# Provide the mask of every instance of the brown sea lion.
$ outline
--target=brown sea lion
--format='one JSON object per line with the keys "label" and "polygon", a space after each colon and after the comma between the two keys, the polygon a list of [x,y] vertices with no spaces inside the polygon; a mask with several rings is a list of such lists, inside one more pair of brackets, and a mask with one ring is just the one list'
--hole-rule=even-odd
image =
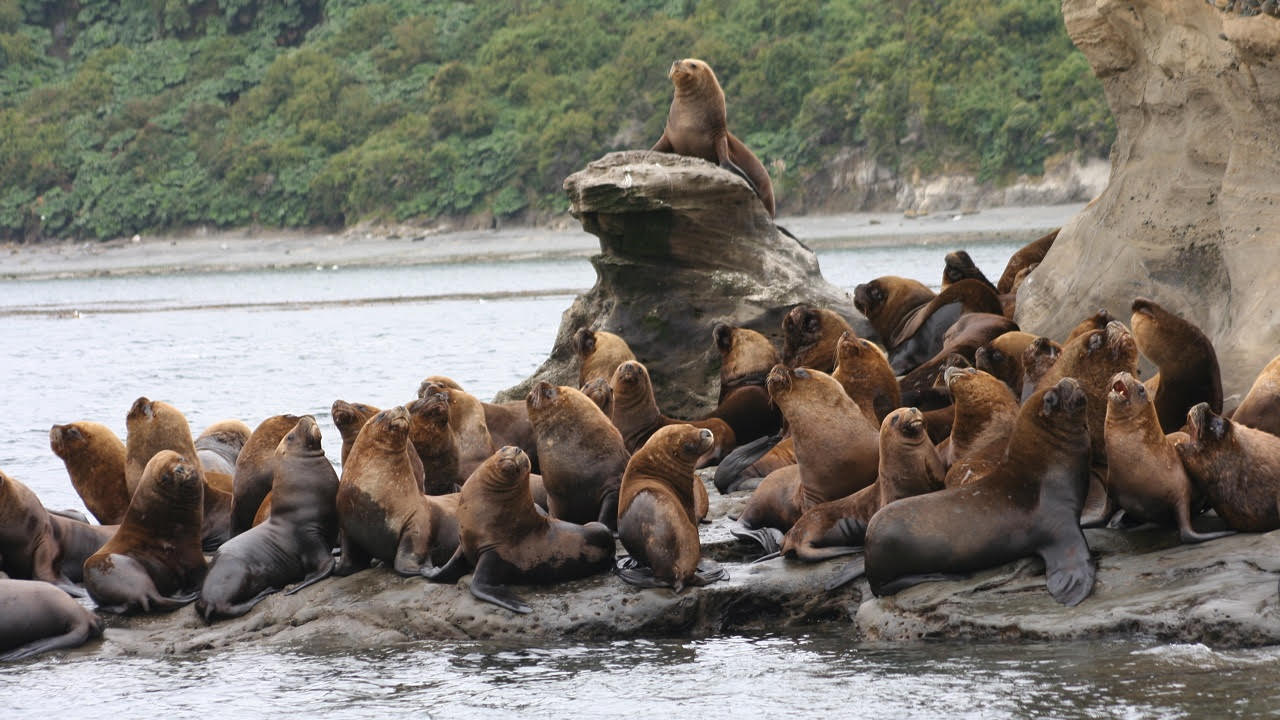
{"label": "brown sea lion", "polygon": [[1063,344],[1067,343],[1079,336],[1095,330],[1101,330],[1106,328],[1108,324],[1116,320],[1106,309],[1101,309],[1087,317],[1078,324],[1069,332],[1067,337]]}
{"label": "brown sea lion", "polygon": [[662,426],[629,460],[621,485],[619,500],[618,537],[631,557],[619,565],[617,573],[625,582],[643,587],[672,587],[678,594],[687,586],[703,585],[728,577],[716,564],[702,561],[695,506],[695,490],[703,484],[693,473],[696,461],[711,449],[714,443],[712,431],[686,424]]}
{"label": "brown sea lion", "polygon": [[96,525],[50,511],[49,516],[55,542],[59,545],[61,553],[60,568],[64,576],[74,583],[83,583],[83,566],[86,559],[96,553],[114,534],[120,525]]}
{"label": "brown sea lion", "polygon": [[245,531],[254,525],[255,516],[270,491],[274,473],[275,451],[280,442],[298,423],[300,416],[288,414],[282,414],[266,418],[253,431],[238,456],[233,481],[233,495],[231,529],[233,536]]}
{"label": "brown sea lion", "polygon": [[201,548],[201,529],[205,487],[198,462],[170,450],[161,450],[147,463],[124,520],[112,538],[84,563],[84,581],[89,594],[103,611],[115,613],[150,612],[174,609],[195,600],[207,567]]}
{"label": "brown sea lion", "polygon": [[1218,362],[1212,343],[1199,328],[1149,299],[1140,297],[1132,303],[1132,332],[1139,351],[1157,366],[1159,372],[1145,382],[1165,434],[1182,428],[1188,409],[1200,402],[1207,402],[1211,410],[1221,414],[1223,407],[1223,393]]}
{"label": "brown sea lion", "polygon": [[914,368],[901,379],[900,386],[904,395],[910,396],[935,385],[941,377],[951,355],[958,354],[971,364],[974,360],[977,349],[1003,334],[1019,329],[1016,323],[1000,314],[969,312],[959,317],[943,334],[941,349],[931,358]]}
{"label": "brown sea lion", "polygon": [[784,437],[780,435],[766,436],[740,446],[723,459],[716,469],[714,477],[714,485],[722,495],[742,490],[754,490],[762,483],[763,479],[778,470],[796,464],[794,440],[789,436]]}
{"label": "brown sea lion", "polygon": [[253,431],[240,420],[231,419],[217,422],[209,426],[195,439],[194,444],[203,469],[207,473],[219,473],[233,478],[237,457]]}
{"label": "brown sea lion", "polygon": [[1280,355],[1269,362],[1255,380],[1247,394],[1231,417],[1234,422],[1280,436]]}
{"label": "brown sea lion", "polygon": [[95,422],[81,421],[62,425],[53,425],[50,431],[50,448],[65,464],[73,487],[79,495],[89,511],[103,524],[119,524],[128,506],[130,495],[125,479],[125,445],[108,426]]}
{"label": "brown sea lion", "polygon": [[867,318],[886,347],[892,349],[889,343],[909,321],[914,312],[928,304],[935,296],[934,292],[917,280],[895,276],[883,276],[855,287],[854,298],[855,307]]}
{"label": "brown sea lion", "polygon": [[867,524],[879,509],[899,499],[942,489],[945,470],[941,459],[927,433],[923,413],[915,408],[898,408],[885,418],[880,430],[878,475],[874,483],[845,498],[816,505],[805,512],[782,538],[780,554],[810,563],[856,552],[863,546]]}
{"label": "brown sea lion", "polygon": [[[529,463],[527,456],[517,448],[507,445],[488,459],[464,485],[457,511],[460,539],[457,550],[444,567],[424,573],[433,582],[454,583],[471,571],[470,593],[477,598],[519,613],[531,613],[531,606],[505,587],[508,583],[549,583],[575,579],[606,570],[612,565],[616,544],[611,531],[598,521],[580,525],[544,516],[536,510],[528,487]],[[536,428],[538,421],[531,411]]]}
{"label": "brown sea lion", "polygon": [[955,418],[945,458],[948,468],[945,480],[947,488],[972,483],[996,468],[1002,459],[1019,412],[1019,403],[1007,386],[990,374],[974,369],[962,370],[954,369],[947,372],[946,381],[954,399]]}
{"label": "brown sea lion", "polygon": [[615,334],[600,330],[595,331],[583,327],[574,334],[573,344],[580,363],[579,388],[600,377],[608,382],[619,363],[637,359],[623,338]]}
{"label": "brown sea lion", "polygon": [[593,402],[579,391],[567,386],[554,386],[543,381],[536,384],[526,398],[530,418],[537,433],[543,480],[547,491],[550,514],[555,518],[581,524],[597,520],[612,529],[616,529],[618,488],[629,457],[622,435]]}
{"label": "brown sea lion", "polygon": [[662,136],[650,150],[702,158],[742,177],[759,197],[770,217],[775,216],[775,205],[772,185],[766,169],[756,156],[727,129],[725,96],[715,74],[707,63],[697,59],[687,58],[673,62],[668,74],[676,88]]}
{"label": "brown sea lion", "polygon": [[1029,267],[1040,263],[1054,243],[1060,229],[1056,229],[1021,248],[1011,256],[999,280],[996,284],[996,291],[1002,294],[1014,292],[1015,277],[1022,271]]}
{"label": "brown sea lion", "polygon": [[[886,341],[891,365],[899,375],[905,374],[938,354],[943,348],[947,331],[961,316],[972,313],[984,313],[1003,318],[1003,307],[997,295],[987,286],[976,280],[964,279],[948,286],[922,306],[913,310],[897,332]],[[1016,324],[1008,329],[1017,329]]]}
{"label": "brown sea lion", "polygon": [[53,650],[79,647],[91,639],[101,637],[104,623],[99,617],[56,588],[44,582],[16,579],[1,579],[0,584],[0,662],[19,660]]}
{"label": "brown sea lion", "polygon": [[272,488],[272,511],[266,522],[238,535],[220,547],[211,562],[196,603],[196,612],[208,622],[217,617],[235,617],[246,613],[269,594],[278,592],[291,583],[299,583],[288,592],[294,593],[329,576],[335,565],[331,550],[337,541],[338,531],[336,496],[339,480],[321,445],[321,434],[313,416],[303,416],[277,447]]}
{"label": "brown sea lion", "polygon": [[719,418],[725,421],[733,431],[736,443],[743,444],[777,432],[781,424],[781,415],[770,402],[764,384],[769,369],[780,361],[780,355],[768,338],[755,331],[717,322],[713,328],[713,338],[721,357],[720,388],[717,406],[706,418]]}
{"label": "brown sea lion", "polygon": [[609,381],[603,378],[596,378],[582,387],[581,391],[596,404],[607,417],[611,416],[614,402],[613,391]]}
{"label": "brown sea lion", "polygon": [[70,581],[61,571],[62,549],[55,537],[51,516],[33,492],[23,484],[0,471],[0,569],[10,578],[24,580],[38,580],[51,583],[70,595],[82,597],[85,593]]}
{"label": "brown sea lion", "polygon": [[846,320],[833,311],[802,304],[791,309],[782,321],[783,340],[782,363],[790,367],[805,367],[828,373],[835,368],[837,356],[837,344],[844,333],[856,334]]}
{"label": "brown sea lion", "polygon": [[364,424],[381,410],[379,408],[361,403],[350,403],[340,399],[334,401],[331,407],[331,417],[341,436],[342,442],[340,454],[341,464],[345,465],[350,449]]}
{"label": "brown sea lion", "polygon": [[[502,403],[492,403],[480,401],[480,405],[483,409],[485,429],[489,433],[491,446],[496,449],[505,445],[514,445],[521,448],[529,455],[535,473],[539,470],[536,449],[536,438],[527,414],[527,408],[523,401],[513,401]],[[424,391],[430,382],[450,390],[464,390],[457,382],[448,377],[437,375],[428,378],[420,385],[418,398],[425,397]]]}
{"label": "brown sea lion", "polygon": [[1035,335],[1019,331],[1011,331],[998,336],[976,350],[973,358],[975,367],[996,377],[1004,382],[1016,396],[1021,394],[1024,373],[1023,356],[1027,348],[1035,339]]}
{"label": "brown sea lion", "polygon": [[1213,412],[1203,401],[1191,409],[1187,415],[1188,438],[1175,444],[1176,450],[1193,482],[1208,497],[1210,506],[1233,529],[1244,532],[1268,532],[1280,528],[1280,438],[1267,432],[1242,425]]}
{"label": "brown sea lion", "polygon": [[965,279],[973,279],[987,286],[996,294],[1000,294],[996,287],[976,265],[967,251],[959,250],[947,254],[944,258],[944,269],[942,277],[941,286],[943,288]]}
{"label": "brown sea lion", "polygon": [[450,393],[456,391],[434,390],[425,397],[416,399],[405,406],[410,416],[410,440],[423,466],[424,474],[424,492],[428,495],[444,495],[456,492],[467,478],[460,473],[460,450],[459,439],[450,424]]}
{"label": "brown sea lion", "polygon": [[832,376],[872,422],[877,424],[901,403],[901,392],[899,383],[889,363],[887,356],[879,346],[850,332],[844,332],[840,337],[836,347],[837,363]]}
{"label": "brown sea lion", "polygon": [[840,573],[830,587],[857,576],[862,560],[873,594],[888,595],[924,581],[989,568],[1030,555],[1039,555],[1045,561],[1048,591],[1056,601],[1073,607],[1090,594],[1096,576],[1086,541],[1078,523],[1089,483],[1089,431],[1087,425],[1088,396],[1074,379],[1067,378],[1035,394],[1022,408],[1005,459],[997,470],[979,482],[904,499],[884,507],[873,516],[867,528],[865,554]]}
{"label": "brown sea lion", "polygon": [[1046,337],[1036,337],[1023,352],[1022,358],[1023,374],[1021,383],[1020,403],[1024,403],[1035,391],[1037,387],[1056,362],[1062,351],[1062,346]]}
{"label": "brown sea lion", "polygon": [[417,396],[421,399],[437,389],[447,389],[450,409],[450,426],[456,434],[459,445],[459,461],[460,473],[463,478],[468,476],[496,450],[485,420],[484,406],[479,399],[463,390],[452,380],[443,376],[430,376],[421,382]]}
{"label": "brown sea lion", "polygon": [[446,561],[458,546],[457,508],[459,495],[425,496],[415,476],[415,463],[422,465],[410,440],[411,421],[407,410],[401,405],[378,413],[361,429],[339,481],[336,504],[341,532],[341,561],[334,574],[344,576],[369,567],[371,559],[379,559],[401,575],[414,576]]}
{"label": "brown sea lion", "polygon": [[734,434],[726,422],[718,418],[689,421],[673,419],[663,415],[657,405],[650,376],[645,366],[637,361],[628,361],[619,365],[610,382],[614,400],[610,420],[622,435],[626,449],[633,453],[640,449],[659,428],[674,424],[687,424],[710,430],[715,436],[715,443],[697,463],[699,468],[715,464],[735,446]]}
{"label": "brown sea lion", "polygon": [[1104,432],[1107,444],[1107,469],[1104,484],[1121,509],[1139,520],[1178,528],[1183,543],[1201,542],[1231,533],[1198,533],[1191,524],[1195,490],[1174,446],[1161,428],[1155,407],[1145,386],[1126,371],[1114,376],[1108,396]]}

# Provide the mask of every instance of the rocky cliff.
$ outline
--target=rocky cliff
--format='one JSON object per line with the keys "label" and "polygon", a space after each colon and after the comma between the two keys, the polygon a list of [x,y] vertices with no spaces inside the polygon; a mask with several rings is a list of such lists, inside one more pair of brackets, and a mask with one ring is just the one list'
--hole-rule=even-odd
{"label": "rocky cliff", "polygon": [[1106,308],[1126,318],[1135,295],[1148,296],[1199,324],[1217,346],[1226,395],[1245,392],[1259,370],[1280,351],[1280,175],[1280,19],[1266,14],[1229,13],[1201,0],[1063,0],[1066,29],[1102,81],[1119,132],[1112,150],[1110,180],[1104,192],[1062,229],[1052,250],[1019,292],[1017,321],[1025,330],[1060,337],[1079,320],[1080,308]]}

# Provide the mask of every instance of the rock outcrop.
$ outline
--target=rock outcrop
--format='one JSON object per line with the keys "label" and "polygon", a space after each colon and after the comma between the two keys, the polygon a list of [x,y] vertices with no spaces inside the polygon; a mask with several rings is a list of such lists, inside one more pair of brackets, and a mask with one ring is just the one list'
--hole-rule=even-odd
{"label": "rock outcrop", "polygon": [[854,307],[848,294],[823,280],[814,254],[800,242],[779,231],[745,180],[702,159],[644,151],[610,153],[564,180],[572,212],[586,231],[598,236],[602,253],[591,258],[598,277],[593,289],[578,297],[564,314],[550,358],[525,382],[500,394],[498,400],[522,398],[537,379],[565,385],[577,382],[577,361],[570,341],[579,328],[606,330],[622,336],[651,373],[659,406],[671,417],[690,417],[710,409],[717,398],[719,355],[712,340],[712,327],[718,321],[758,330],[779,344],[781,319],[793,305],[805,302],[835,310],[845,316],[860,334],[870,334],[870,327]]}
{"label": "rock outcrop", "polygon": [[1066,30],[1100,77],[1117,126],[1109,184],[1099,198],[1064,226],[1051,252],[1019,291],[1017,321],[1026,330],[1059,338],[1080,320],[1081,309],[1105,308],[1126,319],[1134,296],[1147,296],[1198,324],[1214,342],[1219,355],[1225,394],[1243,394],[1262,367],[1280,350],[1280,200],[1276,192],[1280,179],[1280,19],[1265,14],[1247,15],[1226,12],[1199,0],[1063,0]]}

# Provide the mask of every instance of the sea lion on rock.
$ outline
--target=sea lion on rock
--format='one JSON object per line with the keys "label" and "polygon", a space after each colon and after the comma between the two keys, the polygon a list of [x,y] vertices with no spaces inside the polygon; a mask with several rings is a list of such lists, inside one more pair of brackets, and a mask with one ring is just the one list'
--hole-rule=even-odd
{"label": "sea lion on rock", "polygon": [[1140,520],[1178,528],[1182,542],[1201,542],[1231,533],[1198,533],[1192,526],[1194,488],[1173,444],[1161,428],[1155,407],[1145,386],[1129,373],[1123,372],[1114,376],[1108,396],[1104,432],[1107,444],[1107,473],[1103,481],[1109,493],[1125,513]]}
{"label": "sea lion on rock", "polygon": [[410,440],[423,466],[424,474],[424,492],[428,495],[444,495],[456,492],[467,478],[460,473],[460,452],[458,438],[450,423],[450,391],[436,390],[405,405],[410,417]]}
{"label": "sea lion on rock", "polygon": [[237,458],[252,432],[246,424],[239,420],[222,420],[209,426],[195,439],[194,444],[203,469],[207,473],[219,473],[230,477],[234,475]]}
{"label": "sea lion on rock", "polygon": [[[972,313],[984,313],[1004,319],[1003,307],[998,297],[991,288],[976,280],[964,279],[948,286],[922,306],[912,311],[898,330],[886,343],[891,365],[899,375],[904,375],[940,353],[944,349],[946,333],[961,316]],[[1009,320],[1008,329],[1018,329]]]}
{"label": "sea lion on rock", "polygon": [[459,469],[463,479],[468,476],[495,451],[492,437],[485,422],[485,410],[479,399],[461,389],[455,381],[443,376],[430,376],[421,382],[417,395],[421,399],[437,389],[447,389],[450,409],[450,426],[457,435],[459,446]]}
{"label": "sea lion on rock", "polygon": [[49,517],[54,539],[60,549],[60,568],[64,576],[73,583],[83,583],[83,562],[95,553],[114,535],[120,525],[96,525],[55,512],[50,512]]}
{"label": "sea lion on rock", "polygon": [[716,76],[706,62],[692,58],[674,61],[668,74],[674,85],[675,92],[662,136],[650,150],[696,157],[709,161],[743,178],[757,195],[771,218],[775,215],[774,193],[769,176],[761,161],[737,138],[728,130],[725,96]]}
{"label": "sea lion on rock", "polygon": [[581,391],[596,404],[607,417],[611,417],[614,403],[613,390],[609,381],[603,378],[596,378],[582,387]]}
{"label": "sea lion on rock", "polygon": [[616,529],[618,490],[629,456],[621,433],[593,402],[579,391],[567,386],[555,386],[540,380],[526,397],[530,418],[536,432],[550,514],[555,518],[581,524],[597,520],[612,529]]}
{"label": "sea lion on rock", "polygon": [[0,662],[19,660],[52,650],[79,647],[91,639],[101,637],[104,623],[102,619],[46,582],[3,578],[0,582]]}
{"label": "sea lion on rock", "polygon": [[334,401],[331,407],[331,417],[341,436],[342,442],[340,454],[341,465],[345,465],[352,445],[366,422],[380,411],[380,408],[361,403],[350,403],[340,399]]}
{"label": "sea lion on rock", "polygon": [[1061,354],[1062,346],[1046,337],[1036,337],[1023,352],[1022,359],[1023,372],[1021,390],[1019,395],[1020,403],[1024,403],[1033,394],[1043,378],[1047,375]]}
{"label": "sea lion on rock", "polygon": [[[535,474],[538,470],[538,460],[536,452],[536,438],[529,420],[525,404],[522,400],[502,403],[492,403],[480,401],[483,412],[485,430],[490,436],[489,443],[493,449],[506,445],[514,445],[521,448],[529,455]],[[446,389],[461,391],[465,390],[449,377],[436,375],[428,378],[419,386],[419,398],[424,397],[428,383],[433,383]]]}
{"label": "sea lion on rock", "polygon": [[[470,593],[477,598],[519,613],[532,612],[530,606],[504,586],[510,583],[549,583],[575,579],[607,570],[612,564],[616,546],[611,530],[597,521],[581,525],[544,516],[535,509],[528,485],[529,463],[527,456],[517,448],[508,445],[490,457],[464,485],[457,511],[460,539],[457,550],[444,567],[424,573],[431,582],[454,583],[471,571]],[[538,422],[535,412],[530,412],[536,428]]]}
{"label": "sea lion on rock", "polygon": [[796,464],[794,440],[789,436],[784,438],[779,434],[764,437],[740,446],[727,455],[716,468],[713,483],[721,495],[742,490],[755,490],[767,476],[778,470]]}
{"label": "sea lion on rock", "polygon": [[101,610],[118,614],[171,610],[191,602],[196,598],[207,567],[201,548],[201,529],[205,487],[198,462],[170,450],[162,450],[154,455],[145,467],[125,518],[112,538],[84,563],[84,582],[89,593]]}
{"label": "sea lion on rock", "polygon": [[837,363],[832,376],[872,422],[877,424],[901,403],[901,391],[899,383],[889,363],[887,356],[879,346],[850,332],[843,332],[836,345]]}
{"label": "sea lion on rock", "polygon": [[835,367],[837,343],[844,333],[855,333],[844,318],[832,311],[802,304],[791,309],[782,321],[783,341],[782,364],[792,367],[806,367],[829,374]]}
{"label": "sea lion on rock", "polygon": [[235,617],[246,613],[269,594],[278,592],[291,583],[300,583],[290,590],[290,595],[329,576],[335,565],[331,551],[338,536],[336,496],[339,480],[321,445],[321,434],[313,416],[303,416],[277,447],[272,488],[272,511],[267,521],[235,537],[223,545],[213,557],[196,603],[196,612],[208,622],[216,617]]}
{"label": "sea lion on rock", "polygon": [[1230,418],[1234,422],[1280,436],[1280,355],[1269,362],[1255,380],[1247,394]]}
{"label": "sea lion on rock", "polygon": [[948,466],[945,481],[947,487],[969,484],[983,477],[998,466],[1002,459],[1019,412],[1019,403],[1004,383],[988,373],[973,369],[964,370],[952,369],[946,372],[946,383],[954,398],[955,418],[945,459]]}
{"label": "sea lion on rock", "polygon": [[253,430],[238,456],[233,481],[233,495],[231,529],[233,535],[246,531],[254,525],[255,517],[271,489],[274,473],[275,451],[281,440],[298,424],[299,416],[288,414],[282,414],[266,418]]}
{"label": "sea lion on rock", "polygon": [[1140,297],[1133,301],[1131,321],[1133,336],[1139,351],[1157,366],[1159,372],[1145,382],[1165,434],[1182,428],[1188,409],[1200,402],[1207,402],[1211,410],[1221,414],[1223,407],[1223,393],[1218,362],[1212,343],[1199,328],[1149,299]]}
{"label": "sea lion on rock", "polygon": [[[957,573],[969,573],[1037,554],[1045,561],[1048,591],[1056,601],[1073,607],[1090,594],[1096,577],[1087,543],[1078,522],[1088,487],[1089,463],[1088,395],[1074,379],[1066,378],[1032,396],[1021,410],[1005,459],[993,474],[976,483],[904,499],[882,508],[871,520],[866,533],[865,570],[873,593],[879,596],[893,594],[918,583]],[[861,558],[837,576],[835,584],[856,577]]]}
{"label": "sea lion on rock", "polygon": [[971,364],[974,360],[977,349],[1005,333],[1018,330],[1017,324],[1000,314],[969,312],[959,317],[943,334],[941,349],[930,359],[911,370],[900,382],[902,392],[906,395],[922,391],[934,385],[941,375],[951,355],[958,354]]}
{"label": "sea lion on rock", "polygon": [[660,427],[675,424],[689,424],[699,428],[706,428],[715,434],[715,443],[698,462],[697,467],[704,467],[715,464],[735,446],[734,434],[726,422],[718,418],[696,421],[676,420],[663,415],[657,405],[651,379],[645,366],[637,361],[628,361],[619,365],[610,381],[614,401],[610,420],[622,435],[626,449],[633,453],[640,449]]}
{"label": "sea lion on rock", "polygon": [[630,555],[616,570],[625,582],[643,587],[671,587],[678,593],[689,585],[704,585],[728,577],[717,564],[702,561],[695,506],[695,491],[702,483],[694,474],[694,464],[715,445],[712,431],[687,424],[662,426],[630,459],[621,484],[619,504],[618,537]]}
{"label": "sea lion on rock", "polygon": [[973,357],[974,367],[990,374],[1005,382],[1015,396],[1020,395],[1022,389],[1024,372],[1023,355],[1030,344],[1035,340],[1036,336],[1020,331],[1011,331],[998,336],[976,350]]}
{"label": "sea lion on rock", "polygon": [[1039,264],[1043,259],[1055,241],[1060,229],[1056,229],[1028,244],[1014,253],[1010,258],[1000,278],[996,284],[996,291],[1001,294],[1007,294],[1015,291],[1015,279],[1020,272],[1026,271],[1028,267]]}
{"label": "sea lion on rock", "polygon": [[625,341],[618,335],[600,330],[595,331],[585,328],[580,328],[573,337],[573,345],[580,361],[579,388],[598,378],[603,378],[607,383],[620,363],[637,359]]}
{"label": "sea lion on rock", "polygon": [[1190,409],[1187,416],[1188,438],[1175,444],[1176,450],[1193,482],[1205,493],[1212,508],[1233,529],[1244,532],[1267,532],[1280,528],[1280,437],[1238,423],[1215,413],[1203,402]]}
{"label": "sea lion on rock", "polygon": [[895,276],[883,276],[855,287],[854,298],[855,306],[870,322],[879,337],[888,349],[892,350],[890,342],[910,320],[912,313],[928,304],[935,296],[932,290],[917,280]]}
{"label": "sea lion on rock", "polygon": [[380,412],[367,422],[361,430],[341,475],[336,500],[341,536],[341,562],[333,573],[343,577],[368,567],[372,558],[379,559],[401,575],[414,576],[446,561],[458,546],[458,530],[456,514],[458,495],[426,496],[414,474],[421,462],[410,440],[411,418],[403,405]]}
{"label": "sea lion on rock", "polygon": [[1106,309],[1101,309],[1083,320],[1070,331],[1063,343],[1064,345],[1079,336],[1095,330],[1101,330],[1106,328],[1108,324],[1117,319]]}
{"label": "sea lion on rock", "polygon": [[0,471],[0,569],[10,578],[22,580],[38,580],[51,583],[70,595],[82,597],[85,593],[70,581],[61,571],[62,549],[55,537],[51,517],[34,493],[22,483]]}
{"label": "sea lion on rock", "polygon": [[50,448],[65,464],[73,487],[81,498],[88,510],[103,524],[118,524],[124,516],[131,496],[125,478],[126,446],[108,426],[95,422],[82,421],[61,425],[53,425],[50,431]]}
{"label": "sea lion on rock", "polygon": [[717,322],[713,328],[713,338],[721,356],[720,387],[717,407],[706,417],[723,419],[733,431],[736,444],[744,444],[776,432],[781,424],[781,416],[770,402],[764,385],[768,370],[781,361],[778,351],[765,336],[752,330]]}
{"label": "sea lion on rock", "polygon": [[940,287],[945,288],[964,279],[970,279],[975,280],[987,286],[998,295],[1000,294],[996,287],[976,265],[969,254],[963,249],[946,254],[944,258],[944,270]]}

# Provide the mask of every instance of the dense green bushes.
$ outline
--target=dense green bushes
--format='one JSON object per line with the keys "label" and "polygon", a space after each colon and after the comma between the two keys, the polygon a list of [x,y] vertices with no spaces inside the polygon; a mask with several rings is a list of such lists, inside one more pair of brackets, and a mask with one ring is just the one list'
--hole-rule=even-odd
{"label": "dense green bushes", "polygon": [[111,237],[188,224],[300,226],[488,212],[498,216],[563,208],[560,181],[587,161],[610,150],[649,147],[660,134],[672,91],[665,71],[677,57],[700,56],[716,68],[728,96],[730,125],[768,164],[784,211],[807,192],[806,183],[839,148],[855,147],[900,170],[968,170],[995,181],[1041,170],[1046,157],[1066,152],[1104,153],[1114,133],[1099,85],[1064,33],[1056,0],[801,0],[543,1],[488,3],[333,0],[0,0],[0,237]]}

